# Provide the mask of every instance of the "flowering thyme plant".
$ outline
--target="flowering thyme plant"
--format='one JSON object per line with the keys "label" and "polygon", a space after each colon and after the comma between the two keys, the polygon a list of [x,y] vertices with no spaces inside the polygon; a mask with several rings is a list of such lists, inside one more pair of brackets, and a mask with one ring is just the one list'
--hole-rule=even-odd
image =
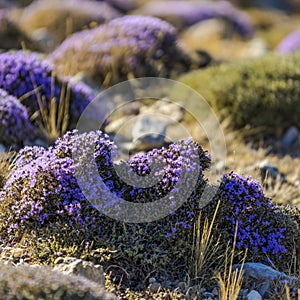
{"label": "flowering thyme plant", "polygon": [[54,98],[57,104],[62,98],[69,97],[70,105],[70,113],[71,119],[78,119],[83,110],[95,96],[91,89],[82,83],[70,83],[68,80],[62,81],[54,76],[52,65],[49,62],[41,60],[36,53],[21,51],[14,52],[7,52],[0,54],[0,87],[16,97],[21,99],[23,104],[27,109],[30,115],[39,110],[41,104],[38,103],[38,99],[49,105],[50,100]]}
{"label": "flowering thyme plant", "polygon": [[[119,82],[128,78],[129,75],[136,77],[151,76],[169,76],[175,65],[183,70],[187,70],[192,62],[191,57],[177,46],[177,30],[170,24],[157,18],[151,17],[134,15],[117,18],[105,24],[90,30],[85,30],[74,34],[63,42],[48,58],[56,65],[58,73],[67,73],[73,75],[83,70],[87,74],[99,85],[104,85],[109,86]],[[74,61],[77,63],[71,63],[70,58]]]}
{"label": "flowering thyme plant", "polygon": [[25,143],[29,142],[34,137],[33,130],[33,126],[30,121],[26,108],[13,96],[8,94],[5,90],[0,89],[0,143],[9,146],[13,144],[22,146]]}

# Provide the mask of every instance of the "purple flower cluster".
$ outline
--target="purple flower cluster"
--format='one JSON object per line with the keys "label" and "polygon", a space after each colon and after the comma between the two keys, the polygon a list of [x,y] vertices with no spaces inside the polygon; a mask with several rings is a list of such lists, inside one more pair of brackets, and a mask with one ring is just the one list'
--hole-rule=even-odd
{"label": "purple flower cluster", "polygon": [[10,95],[4,90],[0,89],[0,143],[9,146],[13,144],[17,145],[21,145],[25,144],[33,138],[33,126],[30,121],[28,115],[26,108],[15,97]]}
{"label": "purple flower cluster", "polygon": [[[143,196],[145,198],[141,201],[154,201],[161,198],[170,192],[184,177],[184,172],[189,176],[187,177],[197,176],[197,180],[203,181],[203,171],[209,167],[210,163],[210,158],[207,152],[206,153],[198,143],[189,139],[185,141],[179,141],[170,145],[168,148],[154,149],[145,154],[138,154],[132,157],[129,161],[129,165],[132,171],[138,174],[143,185],[148,185],[152,188],[144,188],[142,194],[140,188],[132,188],[131,193],[135,198]],[[151,166],[155,167],[156,163],[158,167],[156,171],[153,172],[153,177],[160,179],[156,185],[152,186],[151,182],[148,178],[151,171]],[[147,184],[147,180],[149,180],[149,184]],[[185,189],[189,188],[185,185]],[[180,189],[178,193],[182,192]],[[186,184],[190,184],[187,181]]]}
{"label": "purple flower cluster", "polygon": [[248,176],[246,178],[234,172],[231,173],[223,175],[222,182],[220,187],[221,191],[225,195],[226,203],[231,209],[231,214],[225,217],[227,221],[231,223],[232,232],[234,232],[236,224],[238,224],[237,235],[237,248],[241,248],[248,249],[252,251],[261,251],[262,253],[276,255],[286,252],[285,248],[281,243],[285,236],[284,237],[285,228],[280,228],[274,227],[267,213],[272,211],[273,207],[269,199],[265,197],[262,186],[255,180]]}
{"label": "purple flower cluster", "polygon": [[[102,84],[104,80],[109,80],[111,85],[127,78],[128,73],[136,77],[160,75],[168,74],[170,63],[174,68],[174,63],[182,64],[186,63],[183,53],[180,52],[176,44],[177,40],[177,33],[175,28],[168,23],[157,18],[142,16],[127,16],[115,19],[94,29],[82,31],[74,34],[60,45],[48,58],[56,65],[58,73],[66,73],[75,74],[81,70],[92,77],[97,84]],[[72,63],[72,69],[65,67],[72,61],[76,61],[76,64]]]}
{"label": "purple flower cluster", "polygon": [[71,156],[72,151],[72,147],[81,144],[82,146],[91,147],[91,145],[84,145],[86,140],[92,140],[105,143],[109,146],[109,142],[100,131],[76,136],[75,132],[69,132],[62,138],[57,140],[54,146],[49,147],[47,151],[40,147],[26,147],[20,151],[13,170],[1,193],[1,199],[2,203],[9,203],[9,206],[4,205],[8,211],[2,210],[0,219],[6,218],[7,229],[7,233],[12,236],[15,230],[23,230],[34,227],[37,223],[39,227],[50,222],[54,223],[59,221],[67,224],[75,228],[89,229],[94,227],[95,218],[99,216],[99,212],[92,210],[91,204],[85,200],[84,196],[77,183],[74,172],[74,162]]}
{"label": "purple flower cluster", "polygon": [[[86,199],[79,187],[75,174],[75,169],[89,170],[89,165],[85,165],[87,156],[92,150],[98,169],[98,174],[89,174],[87,183],[90,191],[89,197],[102,197],[109,206],[111,192],[120,198],[138,202],[154,201],[160,198],[183,178],[184,170],[187,174],[184,183],[186,190],[190,181],[189,174],[197,174],[195,185],[203,183],[203,170],[209,166],[210,161],[209,157],[198,144],[190,141],[174,143],[167,149],[153,150],[143,156],[139,155],[124,164],[140,177],[140,182],[146,180],[144,176],[148,173],[154,160],[164,163],[164,168],[158,170],[154,177],[159,177],[159,182],[153,187],[137,188],[123,182],[115,172],[112,159],[117,147],[101,131],[79,134],[75,131],[65,133],[63,138],[58,139],[54,146],[50,146],[47,150],[39,147],[26,147],[20,151],[13,170],[0,195],[4,209],[0,213],[0,219],[6,219],[5,225],[7,234],[13,236],[14,231],[29,229],[35,226],[41,226],[60,221],[66,223],[70,226],[86,230],[92,229],[100,231],[104,228],[96,228],[95,221],[103,217]],[[186,229],[191,227],[187,220],[193,220],[193,214],[187,214],[184,207],[179,209],[184,211],[185,219],[181,220],[174,219],[173,226]],[[105,187],[101,188],[101,195],[94,185],[99,174]],[[80,158],[78,161],[72,155],[75,149]],[[192,186],[192,192],[198,187]]]}
{"label": "purple flower cluster", "polygon": [[160,1],[158,2],[151,2],[147,3],[141,8],[140,13],[144,13],[150,15],[165,18],[177,17],[187,26],[209,19],[216,18],[222,18],[231,22],[237,32],[242,36],[246,38],[252,37],[254,33],[254,28],[251,19],[244,13],[233,7],[229,2],[225,1],[210,2],[206,1]]}
{"label": "purple flower cluster", "polygon": [[39,110],[38,98],[47,103],[54,98],[58,104],[63,94],[67,97],[66,95],[70,94],[70,112],[71,119],[77,119],[81,113],[94,97],[92,90],[82,83],[71,83],[67,81],[62,82],[54,76],[52,66],[49,62],[41,60],[36,53],[29,53],[22,51],[18,51],[14,52],[8,52],[0,54],[0,88],[22,100],[23,105],[27,108],[29,115]]}
{"label": "purple flower cluster", "polygon": [[290,53],[298,51],[300,51],[300,29],[299,29],[297,30],[296,30],[291,33],[282,40],[277,47],[277,51],[281,53]]}

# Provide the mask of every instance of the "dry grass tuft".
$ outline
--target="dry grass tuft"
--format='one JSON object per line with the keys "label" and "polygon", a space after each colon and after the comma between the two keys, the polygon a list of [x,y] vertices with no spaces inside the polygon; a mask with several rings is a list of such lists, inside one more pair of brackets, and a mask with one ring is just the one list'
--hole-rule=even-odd
{"label": "dry grass tuft", "polygon": [[202,223],[201,216],[202,218],[201,211],[197,221],[194,227],[193,235],[192,256],[191,254],[192,260],[190,266],[190,277],[196,280],[201,282],[205,279],[205,275],[215,262],[217,253],[219,248],[219,237],[214,245],[213,243],[214,239],[213,238],[214,233],[213,231],[213,227],[217,214],[220,203],[219,201],[215,210],[211,221],[209,221],[207,217]]}
{"label": "dry grass tuft", "polygon": [[221,273],[218,273],[217,278],[220,284],[220,300],[236,300],[242,287],[243,275],[243,266],[246,258],[247,252],[246,250],[243,260],[241,268],[236,270],[232,272],[234,258],[235,254],[236,240],[237,234],[238,224],[236,224],[234,239],[229,262],[228,262],[228,247],[226,250],[225,255],[225,259],[224,272],[222,276]]}

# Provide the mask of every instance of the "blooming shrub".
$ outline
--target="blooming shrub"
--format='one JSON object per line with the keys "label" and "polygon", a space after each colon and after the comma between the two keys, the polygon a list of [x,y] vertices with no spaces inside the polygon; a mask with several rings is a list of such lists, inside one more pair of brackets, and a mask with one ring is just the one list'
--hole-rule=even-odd
{"label": "blooming shrub", "polygon": [[58,103],[62,97],[67,99],[69,93],[70,109],[69,114],[72,121],[76,120],[87,105],[94,97],[92,90],[82,83],[69,83],[68,80],[62,81],[55,77],[53,73],[52,66],[49,62],[39,59],[38,54],[29,52],[17,51],[15,52],[7,52],[0,54],[0,88],[5,90],[16,97],[22,99],[22,103],[27,109],[30,115],[39,110],[38,98],[49,105],[50,99],[55,98],[56,103]]}
{"label": "blooming shrub", "polygon": [[267,212],[272,210],[273,206],[268,198],[265,198],[262,186],[250,177],[245,178],[233,172],[232,173],[223,175],[221,189],[225,194],[232,207],[232,215],[224,217],[232,224],[232,230],[233,232],[238,221],[237,240],[237,248],[249,249],[253,251],[260,251],[271,254],[276,255],[286,252],[286,250],[282,244],[282,240],[285,238],[284,233],[287,228],[280,228],[271,226],[271,222],[266,217]]}
{"label": "blooming shrub", "polygon": [[[159,170],[155,177],[161,176],[160,181],[154,186],[136,189],[119,178],[114,170],[112,160],[116,146],[101,132],[92,132],[78,135],[76,131],[68,133],[47,150],[37,147],[27,147],[20,151],[11,174],[6,183],[0,195],[1,206],[0,217],[0,237],[2,242],[13,244],[23,241],[30,243],[32,236],[46,236],[46,240],[52,239],[48,236],[54,234],[56,241],[59,235],[59,242],[70,247],[77,241],[81,245],[83,241],[92,242],[96,248],[105,245],[119,250],[116,260],[123,260],[122,264],[130,263],[125,267],[130,269],[141,268],[136,276],[145,276],[149,270],[154,270],[159,266],[167,265],[176,257],[182,262],[186,260],[184,245],[178,242],[178,238],[185,237],[182,241],[186,243],[186,237],[191,234],[191,228],[195,218],[198,207],[197,195],[201,194],[205,184],[203,172],[209,165],[209,156],[199,145],[190,141],[173,143],[168,149],[154,150],[144,155],[136,155],[127,163],[126,167],[140,175],[140,182],[147,180],[145,177],[153,160],[157,160],[165,163],[164,168]],[[164,196],[183,179],[183,185],[187,184],[186,189],[192,180],[187,176],[189,173],[198,175],[190,195],[181,207],[165,218],[154,222],[143,224],[126,224],[113,220],[96,210],[90,202],[86,200],[77,183],[74,169],[76,165],[87,172],[87,182],[90,192],[90,197],[102,197],[109,206],[111,194],[102,187],[100,194],[96,194],[94,187],[96,182],[94,173],[89,174],[89,165],[85,165],[85,159],[91,149],[98,168],[98,172],[107,189],[120,198],[135,202],[149,202],[159,200]],[[75,148],[82,159],[74,160],[71,153]],[[51,259],[56,253],[43,254],[43,258]],[[175,267],[181,274],[184,270],[176,265]],[[49,248],[44,246],[42,252]],[[171,252],[170,245],[174,245]],[[170,206],[173,207],[170,197]]]}
{"label": "blooming shrub", "polygon": [[[66,0],[62,1],[56,0],[51,1],[43,0],[38,1],[35,1],[24,9],[20,17],[17,21],[20,25],[28,34],[32,34],[34,31],[42,28],[47,29],[50,41],[44,46],[46,52],[49,52],[59,44],[72,33],[79,31],[89,26],[90,23],[101,24],[121,15],[118,12],[108,4],[104,2],[97,2],[88,0],[84,1],[76,0]],[[68,21],[71,26],[66,25]]]}
{"label": "blooming shrub", "polygon": [[204,1],[162,1],[158,2],[147,2],[138,12],[142,14],[145,14],[163,18],[171,22],[172,22],[172,18],[175,23],[181,22],[183,26],[190,26],[198,22],[214,18],[221,18],[227,20],[232,23],[233,29],[243,37],[248,38],[254,35],[254,28],[250,19],[249,16],[233,7],[229,2],[225,1],[212,2]]}
{"label": "blooming shrub", "polygon": [[277,47],[277,51],[281,53],[290,53],[298,51],[300,51],[300,30],[295,30],[295,31],[291,33],[282,40]]}
{"label": "blooming shrub", "polygon": [[170,76],[172,70],[179,71],[188,69],[192,63],[192,59],[181,49],[177,45],[177,33],[175,28],[171,25],[157,18],[142,16],[127,16],[115,19],[106,24],[93,29],[73,34],[70,38],[66,40],[48,57],[56,66],[58,73],[74,74],[83,71],[95,81],[99,85],[112,85],[128,78],[129,75],[137,77],[150,76]]}
{"label": "blooming shrub", "polygon": [[[78,185],[75,177],[74,164],[81,163],[72,159],[72,150],[80,151],[81,157],[87,156],[88,151],[96,149],[94,155],[101,178],[110,191],[122,198],[145,202],[152,201],[159,199],[169,192],[173,186],[177,184],[185,168],[190,172],[197,175],[203,182],[203,170],[209,166],[209,158],[199,145],[189,142],[172,144],[169,149],[154,150],[149,152],[145,157],[137,156],[130,159],[129,167],[139,175],[144,175],[149,169],[149,164],[155,159],[165,164],[163,169],[158,170],[155,176],[162,176],[161,181],[155,186],[142,189],[123,183],[114,170],[111,154],[115,151],[115,147],[108,137],[99,131],[78,135],[74,131],[68,133],[47,150],[39,147],[26,147],[20,151],[15,163],[14,168],[1,194],[2,203],[8,203],[8,218],[3,226],[8,226],[6,232],[10,233],[17,229],[25,230],[38,223],[42,225],[64,219],[71,226],[79,226],[86,230],[96,220],[89,217],[98,211],[91,212],[92,206],[85,198]],[[92,191],[93,178],[89,177],[89,183]],[[102,195],[107,202],[110,196]],[[80,165],[81,169],[88,166]],[[90,197],[97,198],[96,194]],[[141,181],[146,179],[141,176]]]}
{"label": "blooming shrub", "polygon": [[10,264],[2,264],[0,266],[0,298],[4,300],[19,299],[41,299],[50,300],[54,299],[58,300],[62,299],[103,300],[112,300],[117,298],[115,296],[105,291],[105,288],[97,284],[82,277],[73,275],[67,275],[53,270],[49,267],[45,266],[37,266],[33,267],[28,265],[23,265],[16,267]]}
{"label": "blooming shrub", "polygon": [[229,126],[234,129],[239,129],[243,128],[254,129],[252,134],[248,129],[247,134],[255,138],[260,138],[265,136],[278,134],[293,125],[300,127],[300,97],[300,77],[299,68],[295,67],[300,65],[300,54],[286,55],[267,54],[266,56],[208,68],[199,72],[194,72],[183,77],[180,80],[196,90],[210,103],[212,107],[218,114],[221,120],[230,118]]}
{"label": "blooming shrub", "polygon": [[30,121],[28,115],[26,108],[13,96],[9,95],[6,91],[0,89],[0,143],[10,147],[13,144],[18,145],[22,145],[30,141],[33,137],[33,126]]}
{"label": "blooming shrub", "polygon": [[294,251],[299,252],[299,231],[295,225],[293,216],[286,213],[281,209],[272,204],[269,198],[265,197],[263,189],[259,182],[251,178],[250,176],[244,177],[232,171],[231,173],[223,175],[218,192],[213,200],[203,210],[205,215],[211,217],[217,202],[220,201],[220,205],[215,223],[215,232],[220,232],[223,248],[228,241],[232,243],[236,233],[236,256],[237,260],[243,257],[245,251],[247,248],[247,261],[251,261],[267,263],[282,269],[286,270],[293,256]]}

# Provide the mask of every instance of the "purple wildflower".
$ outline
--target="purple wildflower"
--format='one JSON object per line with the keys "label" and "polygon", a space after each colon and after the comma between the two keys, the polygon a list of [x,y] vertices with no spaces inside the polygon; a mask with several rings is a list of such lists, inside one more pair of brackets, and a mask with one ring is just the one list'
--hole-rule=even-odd
{"label": "purple wildflower", "polygon": [[294,31],[285,37],[279,44],[276,49],[277,49],[278,52],[283,53],[290,53],[298,51],[300,51],[300,29]]}
{"label": "purple wildflower", "polygon": [[[46,150],[38,147],[26,147],[20,151],[13,170],[0,195],[1,203],[10,203],[0,213],[0,220],[6,218],[7,229],[11,233],[15,230],[22,230],[29,229],[37,224],[41,227],[54,222],[66,222],[71,226],[87,230],[94,228],[95,219],[104,218],[86,199],[79,187],[75,175],[75,168],[76,164],[89,172],[89,165],[84,165],[85,159],[91,150],[98,168],[98,174],[88,174],[88,179],[86,183],[90,192],[89,199],[103,197],[106,206],[114,205],[112,197],[100,185],[100,195],[99,189],[95,188],[95,183],[100,183],[94,178],[100,176],[107,189],[120,198],[127,199],[137,202],[155,201],[163,196],[182,179],[182,174],[186,171],[187,175],[193,174],[194,169],[198,171],[197,186],[192,188],[198,189],[198,185],[203,185],[203,171],[210,165],[207,155],[197,143],[193,143],[189,140],[171,144],[168,149],[154,149],[144,156],[136,156],[125,164],[143,180],[147,180],[143,176],[145,168],[140,166],[145,164],[151,167],[151,163],[154,158],[164,162],[165,168],[158,170],[157,176],[163,179],[152,187],[136,188],[123,182],[115,173],[112,159],[117,147],[109,140],[108,136],[99,131],[79,134],[75,131],[65,133],[64,138],[59,138],[55,144]],[[168,222],[173,224],[172,234],[185,230],[189,231],[192,225],[194,218],[193,214],[186,215],[186,206],[190,206],[190,202],[198,202],[194,194],[175,214],[170,216]],[[77,151],[80,158],[77,162],[72,156],[73,150]],[[98,228],[101,232],[104,228]]]}
{"label": "purple wildflower", "polygon": [[12,144],[21,145],[25,144],[33,138],[33,126],[30,121],[28,115],[26,108],[13,96],[9,95],[6,91],[0,89],[0,142],[7,146]]}
{"label": "purple wildflower", "polygon": [[8,52],[0,54],[0,87],[16,97],[21,98],[23,104],[31,114],[39,110],[38,98],[48,103],[53,97],[58,104],[63,93],[66,95],[68,94],[67,90],[70,89],[70,110],[71,120],[78,119],[78,118],[84,109],[94,97],[92,90],[82,83],[71,83],[67,81],[62,82],[54,76],[52,66],[49,62],[40,60],[37,53],[29,53],[22,51],[15,52]]}
{"label": "purple wildflower", "polygon": [[[187,54],[182,52],[176,45],[177,39],[177,33],[175,28],[168,23],[157,18],[142,16],[127,16],[115,19],[106,24],[100,26],[96,28],[73,34],[70,38],[66,40],[48,57],[56,66],[59,73],[69,72],[72,74],[82,71],[90,75],[97,84],[103,84],[104,80],[110,79],[108,84],[113,84],[127,78],[127,74],[132,74],[136,77],[161,75],[160,76],[169,75],[171,66],[174,68],[174,63],[181,64],[184,69],[189,62]],[[65,67],[70,63],[70,58],[77,63],[72,65],[72,71]]]}
{"label": "purple wildflower", "polygon": [[264,196],[263,188],[260,183],[248,176],[246,178],[234,172],[230,172],[232,173],[223,175],[222,182],[220,188],[226,199],[226,205],[232,208],[230,216],[225,216],[225,218],[231,225],[232,234],[234,233],[236,224],[238,224],[237,239],[237,248],[251,249],[253,251],[263,251],[261,252],[275,255],[286,252],[286,249],[282,246],[281,241],[285,238],[284,236],[285,228],[280,228],[276,227],[265,219],[268,213],[273,211],[273,207],[269,199]]}

